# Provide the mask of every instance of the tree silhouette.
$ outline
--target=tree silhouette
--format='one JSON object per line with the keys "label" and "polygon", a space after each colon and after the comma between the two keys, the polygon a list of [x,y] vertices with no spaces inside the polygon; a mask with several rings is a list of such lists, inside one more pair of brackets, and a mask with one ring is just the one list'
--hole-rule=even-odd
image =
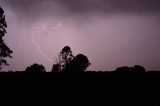
{"label": "tree silhouette", "polygon": [[64,72],[84,72],[91,64],[88,59],[87,56],[86,56],[82,54],[78,54],[78,55],[74,57],[74,58],[71,62],[67,64],[64,70]]}
{"label": "tree silhouette", "polygon": [[63,72],[63,71],[65,68],[67,64],[68,64],[73,60],[74,56],[73,56],[71,48],[69,46],[65,46],[61,51],[58,58],[58,62],[55,64],[53,64],[52,72]]}
{"label": "tree silhouette", "polygon": [[6,60],[7,57],[12,58],[11,54],[14,52],[11,50],[10,49],[5,43],[3,39],[3,38],[7,32],[6,30],[7,26],[7,24],[5,20],[5,17],[3,9],[0,7],[0,69],[2,69],[4,65],[9,65]]}
{"label": "tree silhouette", "polygon": [[142,66],[138,65],[134,65],[134,67],[122,66],[124,67],[119,67],[114,71],[117,72],[145,72],[147,70]]}
{"label": "tree silhouette", "polygon": [[45,67],[42,65],[36,64],[36,63],[32,65],[27,67],[25,71],[28,72],[45,72]]}
{"label": "tree silhouette", "polygon": [[71,62],[74,57],[72,54],[72,51],[70,47],[69,46],[65,46],[60,53],[59,60],[61,61],[59,62],[61,65],[61,70],[63,70],[69,62]]}

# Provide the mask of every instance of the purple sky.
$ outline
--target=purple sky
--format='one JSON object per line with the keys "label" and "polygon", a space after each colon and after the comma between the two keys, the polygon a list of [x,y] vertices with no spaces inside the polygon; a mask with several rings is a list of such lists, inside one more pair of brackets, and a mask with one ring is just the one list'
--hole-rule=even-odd
{"label": "purple sky", "polygon": [[[8,24],[7,32],[5,39],[8,45],[14,52],[13,59],[8,59],[8,61],[11,65],[10,67],[6,67],[5,70],[24,70],[28,66],[34,63],[38,63],[44,65],[48,71],[51,70],[53,64],[56,63],[56,59],[58,54],[63,47],[67,45],[71,47],[74,55],[81,53],[85,54],[89,59],[92,64],[87,70],[114,70],[120,66],[133,66],[138,64],[143,66],[149,70],[160,70],[160,46],[159,48],[160,42],[160,0],[0,0],[0,4],[5,11],[7,24]],[[37,44],[39,47],[38,49]]]}

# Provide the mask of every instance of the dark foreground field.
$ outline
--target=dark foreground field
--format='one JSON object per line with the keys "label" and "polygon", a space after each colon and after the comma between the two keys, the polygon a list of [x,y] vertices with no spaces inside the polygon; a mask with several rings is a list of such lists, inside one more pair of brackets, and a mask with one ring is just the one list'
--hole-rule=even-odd
{"label": "dark foreground field", "polygon": [[[32,105],[32,102],[43,103],[43,105],[47,105],[47,103],[51,103],[52,105],[65,103],[66,104],[70,103],[73,105],[80,104],[82,105],[91,99],[90,103],[95,104],[93,103],[97,101],[99,105],[102,103],[105,104],[112,103],[112,105],[117,104],[121,105],[134,106],[139,106],[135,103],[140,103],[136,101],[140,101],[146,103],[155,97],[157,98],[153,103],[152,101],[150,105],[156,104],[158,102],[157,97],[160,95],[160,72],[96,72],[74,73],[48,73],[44,72],[40,73],[17,72],[13,73],[0,73],[0,92],[1,96],[7,100],[14,100],[11,102],[5,102],[13,105],[14,104],[21,103],[21,105],[25,104]],[[108,99],[117,100],[117,99],[121,102],[112,102]],[[44,98],[48,100],[48,102],[44,102]],[[141,99],[145,97],[145,102]],[[101,103],[96,100],[100,99]],[[57,100],[62,101],[57,103]],[[68,102],[64,102],[65,99]],[[26,104],[30,102],[31,104]],[[153,106],[158,106],[157,104]],[[76,104],[73,103],[76,102]]]}
{"label": "dark foreground field", "polygon": [[43,80],[41,79],[46,80],[79,80],[83,79],[84,80],[100,80],[102,81],[106,79],[115,80],[119,79],[121,80],[130,79],[134,79],[151,80],[160,79],[160,71],[154,71],[138,72],[120,71],[103,72],[99,71],[99,72],[94,71],[80,72],[27,72],[23,71],[19,72],[18,71],[16,72],[0,72],[0,79],[2,80],[6,79],[8,80],[12,79],[19,80]]}
{"label": "dark foreground field", "polygon": [[138,72],[116,72],[112,71],[114,72],[84,72],[80,73],[80,72],[70,73],[46,72],[22,72],[1,72],[0,75],[0,83],[3,84],[7,84],[7,86],[13,87],[17,87],[13,84],[20,86],[26,86],[26,87],[31,85],[34,86],[50,87],[55,89],[61,86],[63,86],[59,88],[65,89],[71,85],[72,86],[79,86],[79,87],[83,86],[90,87],[94,89],[96,87],[104,87],[108,89],[111,87],[115,86],[116,87],[115,89],[122,87],[124,87],[120,85],[129,86],[127,87],[136,85],[144,87],[142,86],[144,85],[145,86],[155,84],[156,86],[156,82],[159,86],[160,76],[160,72],[158,71]]}

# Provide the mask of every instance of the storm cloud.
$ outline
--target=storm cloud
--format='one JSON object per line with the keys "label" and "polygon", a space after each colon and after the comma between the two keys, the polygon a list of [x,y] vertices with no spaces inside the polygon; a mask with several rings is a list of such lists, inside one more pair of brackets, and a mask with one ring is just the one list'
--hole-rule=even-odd
{"label": "storm cloud", "polygon": [[160,14],[160,5],[159,7],[160,1],[158,0],[1,0],[5,6],[3,7],[7,8],[11,8],[9,9],[18,16],[20,20],[28,20],[28,22],[34,22],[40,19],[42,19],[48,17],[53,17],[57,18],[58,17],[71,18],[75,17],[77,18],[76,21],[78,23],[83,23],[90,22],[94,16],[100,15],[107,16],[114,14],[120,14],[124,13],[128,14],[142,14],[151,13]]}
{"label": "storm cloud", "polygon": [[125,12],[132,13],[137,13],[156,12],[160,12],[160,5],[159,7],[160,1],[158,0],[1,0],[9,7],[15,12],[23,15],[27,15],[27,17],[32,17],[30,18],[36,17],[36,18],[45,16],[47,15],[58,14],[70,16],[71,15],[76,14],[84,16],[84,14],[97,13],[105,14],[120,13],[127,13]]}

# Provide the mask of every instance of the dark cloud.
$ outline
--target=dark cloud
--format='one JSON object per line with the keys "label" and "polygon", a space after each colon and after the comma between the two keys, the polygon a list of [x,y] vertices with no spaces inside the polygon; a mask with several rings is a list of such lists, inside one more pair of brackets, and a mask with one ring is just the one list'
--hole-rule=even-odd
{"label": "dark cloud", "polygon": [[156,11],[154,12],[160,11],[160,5],[159,7],[160,1],[158,0],[78,0],[80,1],[74,0],[60,0],[64,7],[66,7],[70,12],[79,13],[93,12],[96,11],[104,13],[121,12],[145,12]]}
{"label": "dark cloud", "polygon": [[159,7],[160,1],[158,0],[0,0],[4,2],[5,2],[6,6],[20,17],[20,19],[26,19],[32,21],[34,21],[40,18],[51,16],[60,16],[64,17],[68,16],[77,15],[84,18],[86,20],[88,15],[89,17],[91,13],[92,14],[96,13],[100,14],[107,15],[115,13],[140,13],[153,12],[160,13],[160,5]]}
{"label": "dark cloud", "polygon": [[[112,12],[120,12],[118,11],[125,12],[147,12],[152,11],[159,12],[160,10],[160,5],[159,7],[160,1],[158,0],[3,0],[7,3],[14,9],[16,9],[16,11],[23,12],[24,12],[23,9],[29,12],[33,11],[32,12],[40,10],[39,12],[45,9],[50,9],[52,10],[57,9],[55,5],[59,5],[64,9],[62,10],[68,13],[87,13],[96,11],[97,12],[109,13]],[[36,6],[41,4],[44,3],[44,5],[36,8]],[[45,4],[45,3],[49,3],[48,6],[46,5]]]}

